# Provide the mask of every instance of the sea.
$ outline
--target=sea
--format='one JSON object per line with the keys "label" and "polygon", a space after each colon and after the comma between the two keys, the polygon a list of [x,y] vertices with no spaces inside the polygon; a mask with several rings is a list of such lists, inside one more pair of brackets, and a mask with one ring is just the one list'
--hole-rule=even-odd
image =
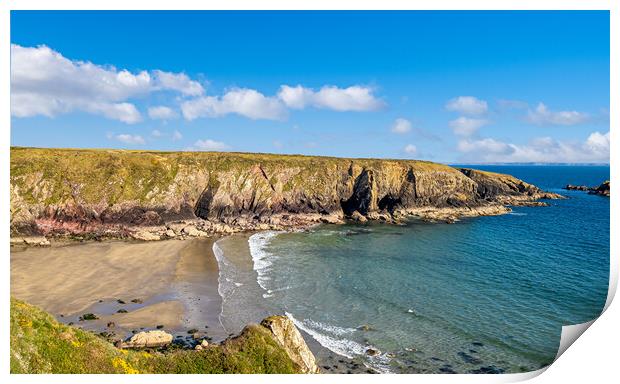
{"label": "sea", "polygon": [[404,225],[373,223],[318,226],[305,232],[260,232],[244,238],[225,238],[215,243],[214,250],[220,266],[219,289],[223,302],[220,322],[230,332],[269,314],[282,313],[292,319],[305,336],[331,353],[357,362],[377,372],[388,373],[511,373],[532,371],[551,364],[558,350],[562,326],[590,321],[600,314],[607,298],[610,260],[610,199],[605,197],[561,189],[566,183],[595,186],[610,178],[610,166],[476,166],[472,168],[510,174],[549,191],[566,195],[566,200],[548,200],[549,207],[514,207],[512,212],[504,215],[463,219],[455,223],[429,223],[412,219]]}

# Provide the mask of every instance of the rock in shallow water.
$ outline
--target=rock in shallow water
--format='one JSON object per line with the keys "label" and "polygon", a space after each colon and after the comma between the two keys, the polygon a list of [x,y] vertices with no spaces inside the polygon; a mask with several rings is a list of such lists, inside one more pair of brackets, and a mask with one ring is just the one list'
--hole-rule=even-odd
{"label": "rock in shallow water", "polygon": [[359,212],[358,211],[354,211],[350,216],[352,220],[360,222],[366,222],[369,220]]}
{"label": "rock in shallow water", "polygon": [[457,355],[463,359],[463,361],[469,364],[481,364],[482,362],[481,360],[467,353],[460,351]]}
{"label": "rock in shallow water", "polygon": [[81,321],[95,320],[99,319],[99,317],[92,313],[87,313],[83,315],[78,319]]}
{"label": "rock in shallow water", "polygon": [[374,328],[367,324],[360,325],[357,329],[361,331],[374,331]]}
{"label": "rock in shallow water", "polygon": [[505,372],[505,370],[492,365],[490,366],[483,366],[478,369],[472,370],[469,372],[476,374],[501,374]]}

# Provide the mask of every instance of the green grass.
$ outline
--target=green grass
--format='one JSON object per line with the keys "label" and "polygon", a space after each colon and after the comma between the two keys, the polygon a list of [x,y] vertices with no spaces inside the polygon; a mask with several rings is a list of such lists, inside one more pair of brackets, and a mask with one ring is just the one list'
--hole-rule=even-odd
{"label": "green grass", "polygon": [[251,325],[245,328],[239,336],[227,340],[221,345],[212,345],[202,351],[180,350],[165,353],[128,350],[119,350],[106,341],[91,333],[59,323],[52,316],[37,308],[22,301],[11,298],[10,361],[10,373],[295,373],[299,370],[290,359],[284,349],[279,346],[266,328],[259,325]]}
{"label": "green grass", "polygon": [[506,174],[498,173],[489,171],[485,171],[476,169],[466,168],[462,168],[464,169],[468,169],[473,171],[479,175],[482,176],[494,179],[515,181],[520,181],[513,176],[508,174]]}
{"label": "green grass", "polygon": [[[449,166],[425,161],[407,160],[356,159],[312,156],[247,153],[137,151],[100,149],[56,149],[11,147],[10,154],[11,185],[16,186],[22,199],[29,205],[40,204],[48,206],[74,202],[90,204],[106,203],[110,206],[127,201],[158,204],[167,198],[165,193],[171,186],[177,196],[187,195],[197,198],[197,182],[191,179],[193,175],[207,175],[208,184],[217,185],[217,175],[228,172],[240,179],[247,176],[247,171],[259,163],[269,176],[271,185],[280,185],[283,191],[298,189],[311,193],[321,193],[337,181],[340,174],[346,173],[352,163],[358,172],[363,168],[368,168],[400,174],[411,168],[421,172],[429,171],[458,172]],[[292,170],[290,180],[277,180],[282,170]],[[177,178],[181,171],[184,177]]]}

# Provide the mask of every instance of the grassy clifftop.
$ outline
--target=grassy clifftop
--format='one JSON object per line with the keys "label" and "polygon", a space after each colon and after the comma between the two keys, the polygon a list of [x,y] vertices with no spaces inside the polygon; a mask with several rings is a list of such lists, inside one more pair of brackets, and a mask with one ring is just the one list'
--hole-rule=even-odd
{"label": "grassy clifftop", "polygon": [[183,350],[167,353],[124,350],[120,350],[91,333],[59,323],[52,316],[29,304],[12,298],[11,302],[10,329],[10,373],[258,373],[297,373],[299,369],[288,356],[286,351],[276,342],[268,329],[259,325],[248,326],[238,337],[227,340],[223,345],[212,345],[201,351],[191,351]]}
{"label": "grassy clifftop", "polygon": [[[63,202],[77,193],[85,203],[98,203],[104,199],[110,204],[126,201],[148,202],[171,186],[179,174],[201,173],[209,171],[240,173],[258,164],[267,172],[274,173],[283,169],[301,170],[283,183],[283,190],[295,186],[312,190],[322,181],[314,176],[317,170],[328,172],[349,167],[352,162],[361,168],[380,168],[388,166],[413,166],[421,170],[439,170],[455,172],[451,167],[431,162],[411,160],[355,159],[311,156],[221,152],[177,152],[83,149],[54,149],[11,147],[11,182],[20,187],[23,199],[30,203],[53,204]],[[49,185],[42,191],[38,190],[34,185],[44,182]],[[211,177],[210,182],[215,184],[219,181]],[[277,185],[277,177],[269,182]],[[325,177],[329,173],[320,173]]]}
{"label": "grassy clifftop", "polygon": [[[413,160],[361,159],[248,153],[185,152],[19,148],[11,148],[11,232],[13,236],[90,234],[123,236],[127,231],[135,233],[137,228],[160,226],[162,230],[148,238],[161,238],[167,223],[203,218],[206,231],[227,233],[232,230],[280,229],[324,221],[341,222],[343,218],[363,217],[372,220],[394,220],[398,216],[424,213],[433,216],[434,209],[452,209],[459,214],[494,214],[507,211],[500,205],[553,197],[535,187],[510,176],[455,168],[441,164]],[[233,226],[227,229],[209,226],[222,223]]]}

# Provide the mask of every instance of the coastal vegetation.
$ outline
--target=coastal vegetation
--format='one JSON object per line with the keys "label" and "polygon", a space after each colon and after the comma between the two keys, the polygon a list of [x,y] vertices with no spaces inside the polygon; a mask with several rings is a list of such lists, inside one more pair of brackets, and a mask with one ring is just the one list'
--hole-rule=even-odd
{"label": "coastal vegetation", "polygon": [[221,344],[213,344],[199,351],[189,350],[172,350],[164,352],[153,349],[149,350],[135,350],[119,349],[95,334],[70,326],[59,323],[49,314],[36,307],[11,297],[10,326],[10,373],[209,373],[300,373],[306,371],[303,367],[293,361],[286,348],[280,345],[273,332],[265,325],[249,325],[238,336],[227,339]]}

